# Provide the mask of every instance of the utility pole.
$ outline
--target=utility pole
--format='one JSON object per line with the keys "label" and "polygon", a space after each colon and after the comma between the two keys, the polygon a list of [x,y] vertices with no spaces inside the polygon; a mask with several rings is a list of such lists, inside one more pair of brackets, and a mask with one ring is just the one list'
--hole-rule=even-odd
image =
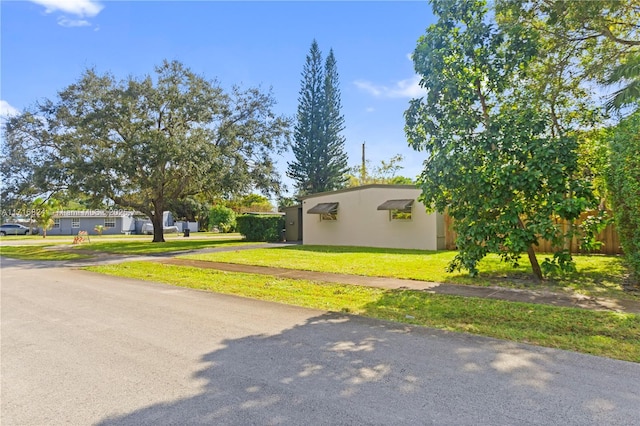
{"label": "utility pole", "polygon": [[366,169],[365,150],[365,143],[367,142],[363,142],[362,145],[362,156],[361,175],[361,184],[364,185],[366,181]]}

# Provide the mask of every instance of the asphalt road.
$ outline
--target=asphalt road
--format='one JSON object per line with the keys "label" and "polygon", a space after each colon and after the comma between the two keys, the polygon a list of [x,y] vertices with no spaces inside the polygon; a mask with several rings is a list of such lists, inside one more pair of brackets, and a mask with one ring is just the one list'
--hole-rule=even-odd
{"label": "asphalt road", "polygon": [[1,271],[1,425],[191,425],[259,425],[280,424],[303,425],[423,425],[427,424],[450,425],[638,425],[640,417],[640,365],[579,354],[378,321],[131,280],[106,277],[82,271],[3,259]]}

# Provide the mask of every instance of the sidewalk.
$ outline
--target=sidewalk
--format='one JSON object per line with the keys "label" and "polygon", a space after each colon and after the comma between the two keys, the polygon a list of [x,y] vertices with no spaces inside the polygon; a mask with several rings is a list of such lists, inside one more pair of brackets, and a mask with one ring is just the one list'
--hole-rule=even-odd
{"label": "sidewalk", "polygon": [[268,275],[277,277],[347,284],[388,289],[399,289],[423,291],[436,294],[442,294],[466,297],[476,297],[520,302],[544,304],[563,307],[569,307],[596,310],[604,310],[640,314],[640,301],[635,301],[599,298],[542,291],[460,285],[391,278],[372,277],[333,273],[306,271],[290,269],[225,263],[173,258],[160,258],[153,261],[165,264],[194,267],[232,272]]}
{"label": "sidewalk", "polygon": [[[220,247],[143,255],[129,255],[100,253],[94,258],[55,262],[49,261],[15,261],[33,268],[46,268],[54,265],[73,268],[138,260],[193,267],[233,272],[268,275],[285,278],[346,284],[395,290],[402,289],[465,297],[475,297],[529,303],[546,304],[556,306],[640,314],[640,301],[592,297],[576,294],[561,293],[542,290],[516,289],[460,285],[403,279],[364,276],[334,273],[318,272],[290,269],[182,259],[174,257],[179,255],[223,251],[234,251],[261,248],[280,247],[284,245],[292,245],[296,243],[257,243],[239,246]],[[14,262],[11,258],[0,257],[3,264]],[[97,255],[94,251],[87,251],[87,254]],[[83,253],[81,249],[74,253]]]}

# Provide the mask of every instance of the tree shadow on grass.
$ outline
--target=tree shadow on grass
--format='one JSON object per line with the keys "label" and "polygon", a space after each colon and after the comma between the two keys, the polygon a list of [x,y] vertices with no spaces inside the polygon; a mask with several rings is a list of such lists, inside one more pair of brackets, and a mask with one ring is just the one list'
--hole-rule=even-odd
{"label": "tree shadow on grass", "polygon": [[[585,366],[566,370],[568,353],[538,348],[531,348],[506,342],[332,313],[311,317],[303,323],[272,335],[256,335],[223,341],[224,348],[205,354],[201,360],[207,367],[193,374],[192,379],[206,383],[198,395],[154,404],[124,415],[106,418],[98,424],[103,426],[208,424],[212,425],[285,424],[301,425],[334,424],[362,425],[367,424],[556,424],[570,420],[575,424],[602,424],[612,417],[631,423],[635,421],[640,398],[630,384],[618,383],[610,360],[572,354],[572,361]],[[640,380],[640,374],[633,364],[614,364],[624,366]]]}

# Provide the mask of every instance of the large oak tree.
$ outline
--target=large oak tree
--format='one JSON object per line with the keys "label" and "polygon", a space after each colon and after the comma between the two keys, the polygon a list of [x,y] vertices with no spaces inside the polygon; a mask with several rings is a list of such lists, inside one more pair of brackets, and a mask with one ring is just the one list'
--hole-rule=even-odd
{"label": "large oak tree", "polygon": [[60,92],[56,100],[48,100],[9,120],[5,127],[5,159],[2,166],[6,194],[29,196],[39,193],[54,193],[61,190],[87,195],[99,202],[110,200],[118,206],[132,208],[148,215],[154,224],[154,242],[163,242],[162,214],[171,202],[202,193],[213,195],[241,192],[254,188],[266,191],[277,190],[279,181],[271,156],[287,145],[289,124],[286,119],[275,115],[272,109],[275,102],[271,95],[254,88],[243,90],[236,87],[226,93],[216,82],[197,75],[181,63],[164,61],[153,74],[140,78],[131,77],[118,81],[110,74],[101,75],[91,69],[85,71],[78,81]]}

